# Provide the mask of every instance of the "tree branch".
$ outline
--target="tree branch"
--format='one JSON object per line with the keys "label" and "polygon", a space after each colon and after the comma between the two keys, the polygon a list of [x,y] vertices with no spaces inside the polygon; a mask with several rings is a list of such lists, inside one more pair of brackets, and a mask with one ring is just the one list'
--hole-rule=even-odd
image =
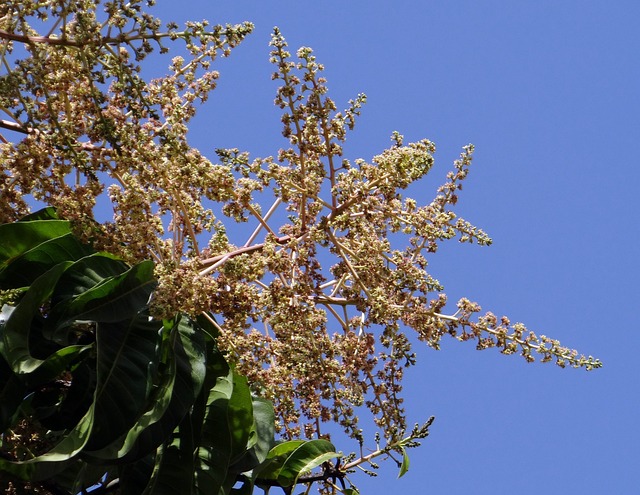
{"label": "tree branch", "polygon": [[26,134],[33,132],[31,129],[27,128],[26,129],[23,125],[5,120],[0,120],[0,128],[4,128],[9,130]]}
{"label": "tree branch", "polygon": [[[4,39],[13,41],[17,41],[22,43],[33,44],[39,43],[59,46],[76,47],[81,47],[86,45],[86,41],[78,41],[68,38],[60,38],[48,36],[30,36],[13,33],[0,29],[0,39]],[[154,39],[152,40],[157,40],[175,35],[179,36],[184,33],[155,33],[147,35],[140,34],[133,36],[128,36],[124,35],[113,37],[101,37],[101,45],[111,44],[116,45],[122,43],[128,43],[133,41]]]}

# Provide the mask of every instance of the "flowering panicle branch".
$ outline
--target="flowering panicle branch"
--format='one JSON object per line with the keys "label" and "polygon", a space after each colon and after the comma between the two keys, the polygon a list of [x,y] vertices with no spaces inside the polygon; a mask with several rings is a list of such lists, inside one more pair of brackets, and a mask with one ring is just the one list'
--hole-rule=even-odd
{"label": "flowering panicle branch", "polygon": [[[443,287],[428,271],[428,258],[447,240],[490,245],[489,235],[452,212],[473,159],[473,145],[466,146],[433,199],[423,205],[403,193],[433,169],[435,145],[428,140],[405,144],[399,132],[392,135],[392,145],[368,161],[343,157],[343,144],[367,98],[359,94],[342,113],[327,95],[326,81],[310,47],[299,49],[294,62],[278,29],[272,36],[273,79],[280,83],[274,103],[282,110],[283,135],[289,142],[274,158],[254,159],[236,149],[217,149],[217,164],[187,143],[187,125],[215,86],[219,74],[210,68],[218,56],[226,56],[252,29],[251,23],[223,27],[191,22],[181,32],[171,23],[163,33],[158,20],[141,12],[141,0],[105,2],[105,16],[96,14],[96,1],[21,2],[10,0],[0,6],[0,109],[4,114],[0,128],[17,134],[0,135],[0,223],[12,221],[28,212],[28,196],[55,206],[83,238],[130,261],[154,258],[159,286],[152,299],[155,316],[166,317],[181,311],[192,314],[209,313],[218,316],[219,344],[259,394],[275,402],[280,433],[287,438],[324,436],[323,422],[337,422],[350,437],[364,442],[359,420],[362,408],[368,408],[387,443],[372,458],[398,449],[407,429],[401,394],[404,371],[416,362],[407,328],[436,350],[445,333],[462,340],[475,339],[478,348],[498,347],[504,355],[519,352],[530,362],[538,354],[541,360],[590,369],[602,366],[599,360],[582,356],[553,340],[490,313],[472,320],[481,307],[463,298],[454,314],[446,314]],[[145,82],[138,63],[155,50],[152,41],[165,53],[164,40],[184,40],[187,56],[173,56],[167,76]],[[94,217],[97,199],[106,195],[113,205],[113,219],[100,223]],[[258,226],[234,245],[237,224],[253,219]],[[274,195],[264,213],[259,198],[269,190]],[[33,27],[50,22],[54,23],[44,36]],[[283,209],[289,221],[279,221]]]}

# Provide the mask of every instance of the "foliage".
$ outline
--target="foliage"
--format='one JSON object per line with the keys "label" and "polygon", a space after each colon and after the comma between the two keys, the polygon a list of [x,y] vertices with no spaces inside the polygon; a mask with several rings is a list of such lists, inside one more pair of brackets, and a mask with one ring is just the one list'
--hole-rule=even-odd
{"label": "foliage", "polygon": [[[205,315],[195,320],[183,315],[162,321],[150,318],[147,303],[155,285],[152,263],[146,261],[130,266],[108,253],[95,251],[72,236],[69,222],[58,219],[51,207],[17,222],[0,226],[0,238],[12,241],[0,244],[0,285],[4,299],[0,322],[0,367],[3,387],[0,391],[0,431],[5,431],[1,442],[0,472],[29,480],[57,493],[75,493],[101,482],[105,487],[116,480],[122,494],[228,493],[239,478],[249,490],[255,482],[290,487],[305,473],[337,455],[332,444],[325,440],[298,441],[275,444],[273,406],[266,400],[251,395],[247,381],[229,367],[215,344],[215,329]],[[20,433],[28,433],[31,437],[24,442]]]}
{"label": "foliage", "polygon": [[[330,465],[329,474],[319,475],[326,489],[338,489],[330,475],[342,475],[380,455],[400,455],[401,474],[409,467],[405,451],[427,435],[430,422],[408,431],[401,395],[404,369],[415,364],[411,333],[436,350],[445,334],[460,340],[476,340],[478,350],[496,346],[501,352],[589,369],[601,366],[599,360],[583,356],[506,318],[480,312],[480,305],[462,298],[453,313],[445,311],[447,300],[441,284],[428,273],[428,260],[446,240],[489,245],[488,235],[452,212],[472,162],[473,145],[467,145],[432,200],[423,204],[405,195],[405,190],[433,170],[435,145],[427,140],[406,144],[396,131],[390,147],[368,161],[343,157],[343,144],[367,98],[360,94],[341,113],[328,95],[322,68],[309,48],[300,48],[293,59],[279,30],[273,31],[271,59],[279,85],[275,104],[282,110],[283,135],[290,143],[275,156],[257,160],[236,149],[217,149],[215,164],[187,143],[187,125],[214,88],[218,73],[210,68],[218,56],[227,56],[251,30],[253,25],[210,26],[205,22],[165,27],[147,11],[154,2],[116,0],[103,3],[85,0],[41,1],[7,0],[0,7],[0,37],[4,72],[0,76],[0,106],[7,118],[1,121],[0,150],[0,222],[22,230],[28,222],[10,223],[29,213],[33,199],[54,207],[80,242],[59,239],[59,233],[30,231],[33,243],[53,242],[62,257],[44,273],[37,270],[49,265],[33,265],[30,279],[10,288],[20,304],[37,297],[17,315],[35,315],[38,304],[55,294],[46,329],[35,329],[52,342],[33,357],[24,334],[17,350],[3,352],[13,375],[36,373],[44,380],[87,359],[108,360],[72,339],[88,312],[96,323],[110,315],[89,312],[92,296],[143,279],[149,283],[129,307],[146,310],[126,317],[149,332],[139,337],[151,359],[148,370],[138,369],[140,393],[116,430],[120,436],[135,429],[122,448],[137,445],[138,421],[156,422],[158,413],[147,413],[151,392],[170,394],[166,374],[188,371],[190,357],[208,355],[203,372],[189,371],[189,398],[209,389],[231,405],[236,386],[274,404],[276,431],[284,441],[311,440],[321,464],[332,451],[320,442],[329,436],[325,423],[334,423],[359,444],[359,454]],[[156,471],[183,480],[170,470],[184,460],[216,470],[229,465],[249,440],[220,438],[198,459],[185,456],[184,424],[161,431],[169,436]],[[65,433],[65,438],[81,438],[66,455],[112,460],[117,453],[108,438],[94,437],[93,418],[105,413],[95,400],[76,434]],[[285,487],[300,481],[296,470],[309,468],[289,442],[289,463],[278,454],[270,457],[269,480]],[[179,53],[171,59],[168,75],[146,82],[141,64],[156,48],[163,55],[170,47]],[[94,263],[107,270],[92,289],[70,298],[67,271],[95,270]],[[381,433],[381,442],[369,456],[362,453],[366,441],[360,420],[367,408]],[[59,241],[78,247],[91,244],[97,252],[76,252],[67,260]],[[220,351],[239,374],[231,376],[210,364],[222,359]],[[103,222],[96,205],[109,198],[114,217]],[[3,243],[10,270],[16,256],[26,255]],[[151,335],[150,322],[163,322],[158,343]],[[208,474],[209,483],[225,484],[220,474]],[[243,240],[237,224],[254,226]],[[103,386],[99,366],[95,371],[96,388]],[[3,332],[9,336],[24,333],[23,328]],[[214,376],[221,384],[206,389]],[[125,391],[116,389],[114,405]]]}

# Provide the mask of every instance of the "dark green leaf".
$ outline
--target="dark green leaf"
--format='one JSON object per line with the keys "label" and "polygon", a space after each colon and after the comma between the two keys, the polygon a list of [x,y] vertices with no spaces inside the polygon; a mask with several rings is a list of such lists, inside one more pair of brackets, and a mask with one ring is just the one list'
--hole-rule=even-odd
{"label": "dark green leaf", "polygon": [[330,442],[320,439],[306,441],[292,441],[281,444],[273,448],[269,454],[267,460],[272,459],[275,461],[266,468],[264,472],[258,473],[258,478],[269,479],[277,479],[278,483],[283,486],[290,486],[295,484],[300,476],[309,472],[316,467],[332,458],[338,457],[341,455],[335,452],[335,448]]}
{"label": "dark green leaf", "polygon": [[94,427],[87,450],[100,449],[112,443],[134,426],[138,419],[145,411],[157,370],[157,356],[160,324],[143,312],[129,321],[116,323],[99,323],[97,331],[97,384],[95,393],[96,415]]}
{"label": "dark green leaf", "polygon": [[[57,326],[62,328],[77,320],[86,320],[104,322],[118,322],[130,318],[146,305],[155,283],[153,275],[154,262],[146,261],[132,267],[120,275],[103,280],[64,304],[60,304],[54,308],[51,317],[58,321]],[[101,264],[108,259],[104,257],[97,256],[90,258],[89,269],[94,264]],[[87,260],[79,260],[78,264],[83,263]]]}
{"label": "dark green leaf", "polygon": [[95,359],[85,359],[76,367],[71,372],[71,382],[66,393],[55,413],[45,419],[40,419],[40,421],[45,428],[55,431],[60,431],[73,428],[86,412],[93,401],[96,381],[95,372]]}
{"label": "dark green leaf", "polygon": [[13,417],[16,413],[26,394],[27,389],[25,385],[12,370],[4,358],[0,355],[0,432],[5,431],[9,426]]}
{"label": "dark green leaf", "polygon": [[0,288],[7,289],[28,286],[39,276],[60,262],[77,260],[92,253],[92,249],[81,243],[70,233],[40,243],[31,249],[14,258],[0,273]]}
{"label": "dark green leaf", "polygon": [[58,283],[53,295],[52,306],[59,304],[61,302],[66,303],[68,300],[81,295],[85,292],[99,286],[112,279],[121,275],[131,268],[119,258],[107,253],[92,253],[78,260],[70,267],[65,272]]}
{"label": "dark green leaf", "polygon": [[181,423],[171,444],[161,449],[156,458],[156,465],[151,480],[142,495],[163,495],[188,494],[192,492],[194,473],[194,439],[188,415]]}
{"label": "dark green leaf", "polygon": [[85,346],[71,346],[61,349],[44,360],[35,358],[31,355],[29,335],[34,318],[39,317],[41,307],[49,298],[59,278],[72,263],[68,262],[59,264],[36,279],[15,308],[8,314],[4,310],[0,327],[2,331],[0,342],[0,352],[16,374],[33,374],[38,371],[36,375],[29,377],[30,380],[37,382],[53,379],[82,353],[89,348]]}
{"label": "dark green leaf", "polygon": [[205,343],[202,334],[192,324],[191,320],[185,317],[176,325],[174,335],[170,342],[172,346],[172,356],[169,363],[160,367],[156,378],[158,382],[148,399],[146,411],[139,416],[133,427],[125,434],[105,448],[88,453],[92,458],[124,462],[130,462],[143,457],[156,450],[160,444],[168,438],[194,403],[201,391],[205,370]]}
{"label": "dark green leaf", "polygon": [[275,428],[275,417],[272,403],[264,399],[253,397],[253,404],[254,423],[249,440],[247,445],[249,448],[238,461],[235,462],[231,467],[235,472],[244,473],[252,470],[262,463],[266,458],[274,444]]}
{"label": "dark green leaf", "polygon": [[253,407],[250,392],[245,378],[230,371],[227,376],[218,378],[215,386],[209,395],[198,455],[200,462],[197,474],[197,482],[199,490],[203,493],[216,493],[231,480],[235,480],[236,473],[231,472],[230,467],[236,459],[240,459],[247,449],[247,445],[253,424]]}
{"label": "dark green leaf", "polygon": [[9,223],[0,225],[0,273],[14,259],[42,243],[54,238],[70,233],[70,229],[69,222],[58,220],[33,220],[35,221]]}
{"label": "dark green leaf", "polygon": [[46,207],[42,209],[27,215],[18,220],[20,222],[24,222],[36,220],[59,220],[56,209],[53,207]]}
{"label": "dark green leaf", "polygon": [[81,452],[87,441],[91,432],[94,414],[93,404],[75,428],[66,434],[60,443],[44,454],[26,461],[13,462],[0,457],[0,472],[5,471],[20,478],[38,481],[49,478],[62,471],[73,463],[75,456]]}
{"label": "dark green leaf", "polygon": [[140,495],[145,490],[149,483],[153,470],[156,456],[155,453],[133,462],[122,465],[118,470],[120,486],[119,490],[121,495]]}

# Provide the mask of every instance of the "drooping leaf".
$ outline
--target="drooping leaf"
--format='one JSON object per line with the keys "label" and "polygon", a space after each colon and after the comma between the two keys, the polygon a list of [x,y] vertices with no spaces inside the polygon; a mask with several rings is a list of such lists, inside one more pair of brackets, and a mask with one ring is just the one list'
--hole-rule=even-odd
{"label": "drooping leaf", "polygon": [[52,305],[54,308],[53,319],[57,318],[55,310],[59,312],[62,308],[54,309],[60,302],[67,303],[71,298],[76,298],[84,293],[101,285],[121,275],[131,268],[131,267],[118,258],[108,253],[101,253],[92,252],[92,253],[78,260],[65,271],[58,283],[52,298]]}
{"label": "drooping leaf", "polygon": [[231,434],[231,461],[233,462],[243,455],[247,449],[254,422],[253,415],[253,402],[246,377],[233,372],[233,392],[228,403],[227,420]]}
{"label": "drooping leaf", "polygon": [[105,447],[124,434],[134,425],[145,410],[153,381],[155,379],[157,364],[156,359],[159,342],[159,322],[152,320],[146,313],[140,313],[129,321],[114,323],[99,323],[97,330],[97,383],[95,392],[96,418],[88,449],[95,450]]}
{"label": "drooping leaf", "polygon": [[26,480],[38,481],[50,478],[59,473],[75,462],[75,458],[85,446],[91,432],[95,410],[93,404],[74,429],[64,435],[63,439],[49,451],[32,459],[24,461],[11,461],[0,457],[0,472],[3,471]]}
{"label": "drooping leaf", "polygon": [[233,392],[233,371],[229,370],[228,374],[217,379],[214,387],[209,394],[207,401],[206,408],[201,435],[204,443],[198,447],[199,465],[196,474],[196,482],[203,492],[218,493],[225,480],[232,456],[232,433],[227,419],[228,415],[229,401]]}
{"label": "drooping leaf", "polygon": [[195,401],[193,395],[189,397],[191,409],[184,417],[176,430],[170,435],[163,438],[173,438],[167,447],[160,447],[152,478],[144,493],[148,495],[169,495],[175,493],[190,493],[181,481],[189,480],[189,491],[192,487],[198,493],[218,493],[222,482],[214,476],[210,476],[212,468],[193,455],[198,451],[197,447],[202,444],[206,444],[210,441],[203,432],[203,424],[209,412],[208,404],[212,389],[217,385],[226,391],[225,397],[233,396],[233,390],[226,387],[227,382],[223,380],[219,383],[218,378],[227,377],[232,373],[217,349],[206,339],[201,327],[184,317],[179,319],[178,327],[184,330],[180,332],[185,338],[185,349],[189,355],[196,356],[188,344],[197,341],[202,344],[201,352],[206,352],[206,369],[204,355],[199,355],[196,360],[203,368],[194,367],[192,382],[199,382],[202,386]]}
{"label": "drooping leaf", "polygon": [[192,493],[195,463],[194,454],[194,438],[191,426],[191,420],[188,415],[183,420],[177,430],[170,445],[161,448],[156,458],[156,464],[149,484],[141,495],[163,495],[186,494]]}
{"label": "drooping leaf", "polygon": [[56,486],[63,489],[72,494],[80,494],[88,487],[93,486],[102,481],[106,482],[113,480],[113,476],[109,476],[109,473],[105,474],[105,467],[98,465],[92,465],[78,459],[71,463],[62,471],[56,475],[55,480]]}
{"label": "drooping leaf", "polygon": [[156,378],[158,382],[148,398],[146,411],[140,415],[132,428],[108,446],[96,451],[87,452],[91,458],[115,462],[131,462],[147,456],[167,440],[185,415],[193,405],[196,398],[200,394],[205,375],[205,344],[203,336],[187,317],[180,319],[176,325],[174,335],[171,339],[171,358],[166,365],[160,366]]}
{"label": "drooping leaf", "polygon": [[88,346],[75,345],[62,348],[45,359],[34,358],[30,350],[30,333],[33,320],[41,316],[41,307],[50,297],[60,277],[73,262],[65,262],[57,265],[36,279],[21,299],[19,303],[1,323],[2,332],[0,340],[0,352],[16,374],[31,375],[27,378],[33,383],[55,378],[58,374],[75,360],[79,358],[80,354],[88,350]]}
{"label": "drooping leaf", "polygon": [[150,479],[152,475],[156,458],[155,453],[135,461],[119,466],[117,471],[119,480],[119,487],[120,495],[139,495],[144,492],[149,483]]}
{"label": "drooping leaf", "polygon": [[56,410],[53,414],[46,418],[40,418],[39,420],[43,427],[53,431],[60,431],[73,428],[87,411],[93,401],[96,381],[95,364],[95,359],[85,359],[69,373],[71,379],[63,398]]}
{"label": "drooping leaf", "polygon": [[400,447],[401,449],[402,454],[403,458],[398,475],[398,479],[399,478],[405,475],[409,469],[410,462],[409,457],[404,447]]}
{"label": "drooping leaf", "polygon": [[[38,480],[56,476],[63,486],[75,490],[85,487],[84,482],[96,482],[103,471],[110,477],[120,476],[122,494],[229,493],[242,472],[261,465],[273,447],[274,417],[271,403],[251,396],[246,379],[231,371],[215,345],[216,330],[208,318],[188,319],[185,315],[163,323],[152,320],[147,312],[149,298],[155,285],[151,261],[130,267],[111,255],[93,252],[59,227],[63,224],[39,224],[48,220],[27,220],[33,239],[20,250],[5,250],[5,276],[16,284],[29,286],[15,307],[4,306],[0,318],[0,357],[6,358],[2,393],[16,392],[16,400],[0,411],[4,422],[9,424],[20,406],[50,428],[68,430],[60,442],[44,454],[23,462],[0,461],[0,470],[27,479]],[[254,487],[250,477],[245,476],[244,492]]]}
{"label": "drooping leaf", "polygon": [[252,493],[257,476],[275,442],[275,416],[273,406],[271,402],[261,398],[253,397],[253,403],[254,425],[247,445],[248,449],[240,458],[230,466],[230,474],[237,473],[236,479],[241,483],[240,487],[235,485],[231,492],[234,495],[248,495]]}
{"label": "drooping leaf", "polygon": [[248,449],[231,467],[235,472],[244,473],[252,470],[261,464],[267,457],[274,444],[275,430],[275,416],[273,406],[271,402],[258,397],[253,397],[253,407],[254,423],[249,440],[247,444]]}
{"label": "drooping leaf", "polygon": [[203,423],[202,436],[198,450],[199,466],[197,473],[197,484],[201,493],[217,493],[225,484],[235,480],[236,474],[229,469],[235,460],[239,459],[247,451],[247,445],[253,424],[253,405],[249,389],[245,378],[237,375],[231,369],[227,376],[218,378],[215,386],[211,391],[207,403],[207,408]]}
{"label": "drooping leaf", "polygon": [[0,355],[0,431],[5,431],[9,426],[19,407],[22,402],[27,390],[26,386],[13,371],[4,358]]}

